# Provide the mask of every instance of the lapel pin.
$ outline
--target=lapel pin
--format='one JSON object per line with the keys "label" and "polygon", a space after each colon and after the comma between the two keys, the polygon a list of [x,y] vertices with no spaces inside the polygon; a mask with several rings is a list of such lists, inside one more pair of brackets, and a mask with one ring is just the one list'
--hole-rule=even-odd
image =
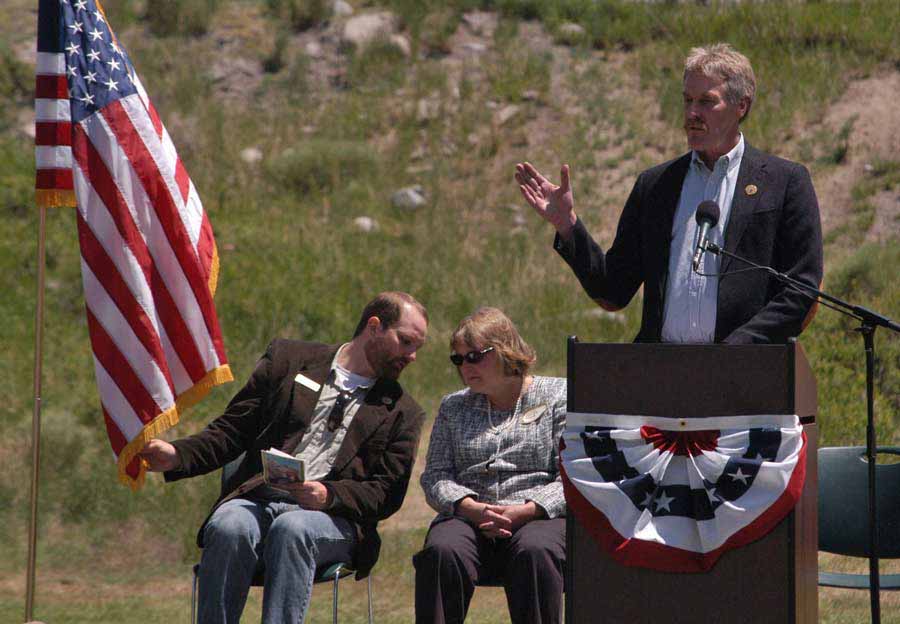
{"label": "lapel pin", "polygon": [[382,400],[382,403],[386,406],[390,406],[393,402],[391,398],[387,396],[383,396],[381,400]]}
{"label": "lapel pin", "polygon": [[745,187],[745,191],[746,195],[751,196],[755,195],[758,191],[758,187],[753,184],[749,184]]}

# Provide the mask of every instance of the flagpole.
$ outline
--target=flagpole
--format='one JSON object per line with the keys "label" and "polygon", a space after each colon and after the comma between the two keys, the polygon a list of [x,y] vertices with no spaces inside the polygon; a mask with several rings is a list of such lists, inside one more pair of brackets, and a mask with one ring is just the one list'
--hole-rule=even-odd
{"label": "flagpole", "polygon": [[45,243],[46,207],[42,205],[39,210],[37,300],[35,315],[35,348],[33,381],[34,392],[32,439],[32,472],[30,506],[30,514],[26,591],[25,622],[32,622],[34,595],[37,528],[38,494],[40,451],[40,427],[43,327],[45,260]]}

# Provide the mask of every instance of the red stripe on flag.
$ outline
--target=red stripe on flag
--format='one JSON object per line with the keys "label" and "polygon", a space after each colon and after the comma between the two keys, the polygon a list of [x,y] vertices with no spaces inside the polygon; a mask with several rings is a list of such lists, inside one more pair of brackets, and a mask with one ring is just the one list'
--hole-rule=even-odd
{"label": "red stripe on flag", "polygon": [[88,325],[93,351],[96,358],[127,400],[141,422],[146,424],[152,421],[162,410],[140,380],[128,361],[88,307],[87,312]]}
{"label": "red stripe on flag", "polygon": [[153,205],[160,223],[177,258],[200,309],[210,338],[215,348],[220,363],[226,360],[220,330],[211,295],[195,253],[189,234],[185,229],[177,208],[166,184],[151,154],[136,131],[120,100],[109,104],[101,113],[115,134],[122,149],[141,180],[143,188]]}
{"label": "red stripe on flag", "polygon": [[38,169],[36,172],[36,189],[58,189],[69,190],[73,189],[73,179],[71,169]]}
{"label": "red stripe on flag", "polygon": [[101,408],[106,428],[111,446],[116,456],[124,449],[128,442],[122,433],[117,424],[110,416],[106,408],[101,401]]}
{"label": "red stripe on flag", "polygon": [[143,307],[139,305],[133,294],[117,269],[112,259],[96,238],[93,232],[83,218],[81,212],[77,210],[77,223],[82,257],[115,304],[138,339],[158,366],[174,396],[175,391],[166,359],[156,330]]}
{"label": "red stripe on flag", "polygon": [[[187,203],[190,186],[190,180],[186,170],[180,158],[176,156],[175,177],[176,183],[181,193],[182,199],[183,202]],[[204,213],[204,219],[205,217],[205,211]]]}
{"label": "red stripe on flag", "polygon": [[72,126],[71,122],[65,121],[49,122],[51,121],[38,121],[35,125],[35,146],[66,146],[71,145]]}
{"label": "red stripe on flag", "polygon": [[198,255],[208,281],[214,254],[215,244],[211,224],[204,210],[197,246]]}
{"label": "red stripe on flag", "polygon": [[64,75],[37,75],[36,79],[35,98],[42,99],[69,99],[67,77]]}
{"label": "red stripe on flag", "polygon": [[152,124],[156,133],[158,138],[162,139],[163,129],[163,125],[159,116],[154,106],[150,101],[148,96],[147,100],[147,104],[146,108]]}
{"label": "red stripe on flag", "polygon": [[154,262],[144,239],[133,219],[126,203],[101,156],[92,143],[81,125],[76,125],[73,140],[73,157],[109,212],[116,225],[120,235],[136,258],[144,273],[144,279],[149,284],[158,317],[173,347],[192,381],[196,382],[205,376],[206,368],[190,331],[183,319]]}
{"label": "red stripe on flag", "polygon": [[[101,403],[101,407],[109,439],[114,452],[117,457],[125,447],[127,445],[127,441],[122,434],[115,422],[112,420],[104,406]],[[140,467],[141,457],[135,456],[129,463],[126,468],[125,473],[135,481],[140,477]]]}

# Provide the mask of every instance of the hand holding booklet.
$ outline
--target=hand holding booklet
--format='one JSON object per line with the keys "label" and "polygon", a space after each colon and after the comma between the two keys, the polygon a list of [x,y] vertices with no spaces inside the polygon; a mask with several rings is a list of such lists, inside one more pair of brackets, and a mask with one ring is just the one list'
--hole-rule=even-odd
{"label": "hand holding booklet", "polygon": [[301,483],[305,481],[305,461],[274,448],[261,451],[264,478],[267,483],[274,486],[285,485],[295,483]]}

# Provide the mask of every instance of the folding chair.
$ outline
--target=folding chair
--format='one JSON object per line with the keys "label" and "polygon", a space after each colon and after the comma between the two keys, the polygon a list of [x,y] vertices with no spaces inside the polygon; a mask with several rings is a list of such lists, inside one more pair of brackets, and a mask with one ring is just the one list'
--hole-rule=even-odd
{"label": "folding chair", "polygon": [[[847,556],[868,557],[868,470],[865,447],[827,447],[818,449],[818,516],[819,520],[818,541],[819,550]],[[900,463],[876,465],[876,497],[879,558],[900,558]],[[870,589],[869,574],[850,574],[819,571],[818,584],[824,586],[858,589]],[[879,575],[880,589],[900,590],[900,574]],[[877,454],[900,455],[900,447],[878,447]]]}

